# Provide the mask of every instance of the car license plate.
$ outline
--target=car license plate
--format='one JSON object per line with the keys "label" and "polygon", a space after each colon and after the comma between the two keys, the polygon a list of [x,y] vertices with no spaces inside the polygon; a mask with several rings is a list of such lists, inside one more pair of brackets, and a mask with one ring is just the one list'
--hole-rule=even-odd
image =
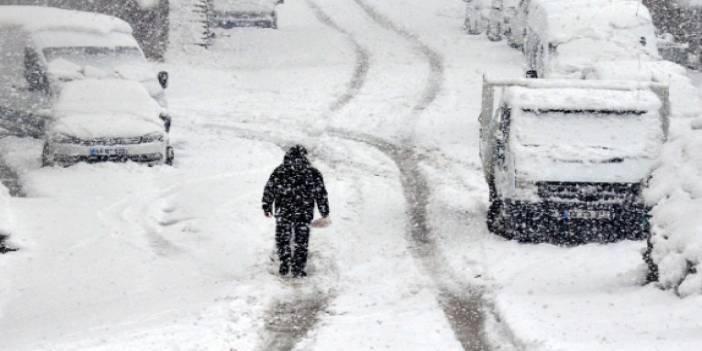
{"label": "car license plate", "polygon": [[611,212],[604,210],[590,210],[573,209],[569,210],[565,210],[563,213],[563,218],[568,219],[588,219],[603,220],[607,220],[611,219]]}
{"label": "car license plate", "polygon": [[127,149],[125,148],[109,148],[97,147],[93,147],[91,148],[90,149],[90,156],[94,157],[103,156],[126,156],[127,154]]}

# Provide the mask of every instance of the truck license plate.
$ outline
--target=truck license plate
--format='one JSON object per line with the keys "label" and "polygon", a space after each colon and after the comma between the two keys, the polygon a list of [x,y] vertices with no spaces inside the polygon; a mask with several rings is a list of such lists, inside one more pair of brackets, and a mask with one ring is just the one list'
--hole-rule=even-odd
{"label": "truck license plate", "polygon": [[90,149],[90,156],[126,156],[127,154],[127,149],[125,148],[107,148],[97,147],[93,147],[91,148]]}
{"label": "truck license plate", "polygon": [[604,210],[587,210],[574,209],[570,210],[564,210],[563,217],[567,219],[603,219],[607,220],[611,219],[611,212]]}

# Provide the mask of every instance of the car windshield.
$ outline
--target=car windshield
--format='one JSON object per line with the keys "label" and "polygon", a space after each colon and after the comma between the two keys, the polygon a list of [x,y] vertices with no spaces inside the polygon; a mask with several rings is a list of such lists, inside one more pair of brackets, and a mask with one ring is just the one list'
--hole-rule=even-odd
{"label": "car windshield", "polygon": [[517,149],[563,162],[612,162],[635,158],[645,158],[655,154],[662,144],[663,134],[657,114],[638,111],[581,111],[569,110],[541,111],[525,110],[513,119],[510,133],[512,142]]}
{"label": "car windshield", "polygon": [[43,53],[49,63],[58,59],[63,59],[82,66],[87,65],[94,66],[100,68],[115,70],[117,68],[124,65],[140,64],[145,61],[143,56],[139,48],[130,46],[105,47],[84,46],[86,47],[48,47],[43,49]]}

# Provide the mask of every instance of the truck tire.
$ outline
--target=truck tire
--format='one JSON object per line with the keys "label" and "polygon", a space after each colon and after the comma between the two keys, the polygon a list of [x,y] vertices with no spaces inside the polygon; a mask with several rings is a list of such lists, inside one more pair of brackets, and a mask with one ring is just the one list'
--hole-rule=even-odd
{"label": "truck tire", "polygon": [[42,160],[41,158],[42,163],[42,167],[51,167],[55,165],[55,162],[53,158],[50,154],[49,146],[47,142],[45,142],[43,147],[42,154]]}
{"label": "truck tire", "polygon": [[466,32],[470,35],[478,35],[482,34],[482,31],[478,23],[470,18],[471,17],[466,17],[464,24],[465,24],[465,28]]}
{"label": "truck tire", "polygon": [[643,254],[643,259],[647,266],[648,270],[645,279],[646,283],[651,283],[659,281],[659,272],[657,264],[653,260],[651,256],[652,255],[653,247],[650,235],[647,240],[647,247]]}
{"label": "truck tire", "polygon": [[491,23],[489,23],[487,28],[486,35],[489,41],[501,41],[502,39],[501,26],[498,22],[495,26]]}
{"label": "truck tire", "polygon": [[486,218],[486,222],[488,230],[493,234],[501,236],[506,237],[504,223],[503,202],[498,198],[494,184],[494,182],[490,181],[488,187],[489,185],[489,205]]}

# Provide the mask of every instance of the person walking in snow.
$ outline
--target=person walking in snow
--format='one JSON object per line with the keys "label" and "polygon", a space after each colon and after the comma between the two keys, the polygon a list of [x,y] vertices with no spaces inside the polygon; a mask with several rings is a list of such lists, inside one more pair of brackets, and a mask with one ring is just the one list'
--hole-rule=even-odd
{"label": "person walking in snow", "polygon": [[[277,251],[280,262],[279,272],[282,277],[291,273],[294,278],[306,277],[305,267],[307,262],[310,228],[314,215],[315,202],[322,217],[326,220],[329,214],[328,196],[321,173],[311,165],[307,158],[307,150],[301,145],[297,145],[290,148],[285,154],[283,163],[274,170],[265,186],[262,201],[262,207],[266,217],[275,217],[277,225],[276,230],[276,241]],[[292,246],[294,241],[294,253]]]}

